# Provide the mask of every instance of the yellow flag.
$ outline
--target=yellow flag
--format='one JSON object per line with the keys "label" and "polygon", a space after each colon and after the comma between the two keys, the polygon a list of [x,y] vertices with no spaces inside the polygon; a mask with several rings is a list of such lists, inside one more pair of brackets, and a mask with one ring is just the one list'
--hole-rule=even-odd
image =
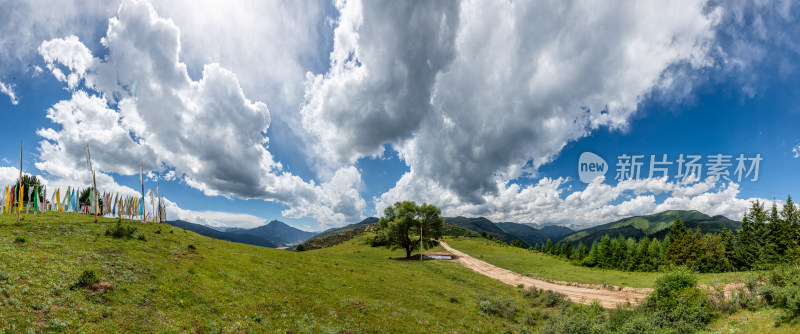
{"label": "yellow flag", "polygon": [[58,190],[57,188],[56,195],[57,211],[59,212],[63,212],[61,207],[60,192],[60,187]]}
{"label": "yellow flag", "polygon": [[21,184],[19,188],[19,193],[18,210],[20,213],[23,205],[24,184]]}
{"label": "yellow flag", "polygon": [[10,197],[9,186],[6,186],[5,191],[5,196],[6,200],[5,201],[4,213],[8,214],[9,212],[9,207]]}

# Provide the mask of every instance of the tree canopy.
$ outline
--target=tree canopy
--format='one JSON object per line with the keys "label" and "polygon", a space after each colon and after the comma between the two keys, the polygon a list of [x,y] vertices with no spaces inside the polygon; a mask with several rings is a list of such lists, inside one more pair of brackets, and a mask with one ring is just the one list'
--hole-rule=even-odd
{"label": "tree canopy", "polygon": [[442,234],[443,220],[440,216],[441,210],[433,205],[425,203],[418,205],[410,200],[396,203],[384,210],[384,216],[380,218],[377,238],[380,243],[393,250],[402,249],[406,251],[406,258],[410,257],[413,251],[419,249],[421,244],[428,248],[435,246]]}

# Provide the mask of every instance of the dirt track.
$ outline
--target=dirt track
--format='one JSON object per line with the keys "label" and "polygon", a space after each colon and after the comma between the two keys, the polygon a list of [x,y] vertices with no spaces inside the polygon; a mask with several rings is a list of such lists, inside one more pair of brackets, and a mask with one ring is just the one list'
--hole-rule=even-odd
{"label": "dirt track", "polygon": [[564,282],[561,284],[525,276],[493,265],[450,247],[447,243],[440,241],[441,245],[448,251],[456,256],[456,260],[466,267],[478,273],[513,286],[524,285],[527,289],[530,285],[540,289],[551,290],[563,293],[572,301],[587,304],[597,299],[605,308],[616,308],[618,304],[629,301],[633,304],[639,304],[652,289],[640,288],[619,287],[593,288],[581,285]]}

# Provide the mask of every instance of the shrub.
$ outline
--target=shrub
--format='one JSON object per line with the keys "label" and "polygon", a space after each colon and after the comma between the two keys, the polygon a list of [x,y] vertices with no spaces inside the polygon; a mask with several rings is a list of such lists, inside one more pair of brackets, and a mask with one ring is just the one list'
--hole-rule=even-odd
{"label": "shrub", "polygon": [[146,237],[143,235],[141,234],[137,236],[136,239],[142,241],[147,241]]}
{"label": "shrub", "polygon": [[541,329],[541,333],[607,333],[605,313],[601,305],[596,301],[590,305],[585,305],[573,304],[568,307],[560,314],[549,318]]}
{"label": "shrub", "polygon": [[108,228],[105,233],[106,236],[110,236],[117,239],[129,239],[133,238],[133,236],[137,229],[132,226],[123,226],[120,219],[114,226],[115,227]]}
{"label": "shrub", "polygon": [[708,300],[707,294],[696,287],[696,277],[686,269],[679,269],[667,273],[656,279],[654,292],[645,300],[644,308],[654,313],[658,325],[663,328],[671,328],[681,333],[687,333],[694,332],[705,327],[710,321],[712,317]]}
{"label": "shrub", "polygon": [[530,326],[535,326],[541,321],[548,320],[548,313],[545,312],[539,309],[534,308],[527,312],[524,317],[523,324]]}
{"label": "shrub", "polygon": [[796,266],[785,265],[774,268],[768,275],[767,284],[759,288],[762,298],[767,304],[786,309],[789,312],[778,319],[778,322],[791,322],[800,320],[800,267]]}
{"label": "shrub", "polygon": [[97,276],[93,270],[84,270],[82,274],[78,278],[76,282],[74,283],[73,287],[86,287],[91,286],[96,284],[100,281]]}
{"label": "shrub", "polygon": [[18,236],[14,239],[13,243],[18,244],[24,243],[27,242],[27,238],[24,236]]}
{"label": "shrub", "polygon": [[450,302],[453,303],[459,303],[460,301],[458,297],[456,296],[450,296],[449,299]]}
{"label": "shrub", "polygon": [[571,303],[565,294],[549,290],[539,289],[531,285],[528,289],[523,291],[523,296],[531,299],[532,306],[539,306],[551,308],[561,306],[566,307]]}
{"label": "shrub", "polygon": [[196,248],[193,244],[189,244],[187,248],[189,249],[187,250],[194,251],[196,250]]}
{"label": "shrub", "polygon": [[298,244],[295,248],[296,251],[300,252],[305,251],[305,246],[302,244]]}
{"label": "shrub", "polygon": [[495,316],[507,319],[512,319],[517,311],[510,299],[497,297],[497,298],[483,296],[478,299],[478,306],[481,313],[488,316]]}

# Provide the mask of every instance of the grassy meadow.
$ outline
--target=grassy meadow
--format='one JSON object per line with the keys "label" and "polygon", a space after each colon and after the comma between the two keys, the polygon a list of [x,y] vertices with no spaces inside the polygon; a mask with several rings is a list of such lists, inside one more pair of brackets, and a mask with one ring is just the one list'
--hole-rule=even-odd
{"label": "grassy meadow", "polygon": [[[105,232],[116,227],[117,219],[102,218],[96,225],[90,215],[51,212],[44,214],[26,214],[21,225],[16,225],[16,216],[0,214],[0,333],[95,333],[99,332],[168,333],[524,333],[555,328],[559,315],[571,308],[548,293],[533,297],[522,290],[476,274],[455,262],[428,260],[403,260],[404,251],[369,247],[366,240],[371,234],[363,234],[336,246],[304,252],[292,252],[234,243],[209,238],[169,225],[124,221],[120,226],[135,229],[130,238],[114,238]],[[515,271],[552,279],[648,287],[659,273],[627,273],[574,266],[565,261],[513,247],[505,247],[476,238],[448,238],[450,245],[492,263]],[[714,333],[748,333],[765,329],[779,333],[797,331],[800,325],[771,327],[780,310],[767,308],[754,311],[742,311],[716,319],[707,329]],[[86,270],[94,272],[100,281],[87,287],[76,284]],[[736,279],[733,275],[700,275],[701,283]],[[440,246],[426,251],[444,251]]]}
{"label": "grassy meadow", "polygon": [[[478,296],[506,298],[515,303],[523,303],[519,289],[473,273],[457,264],[440,261],[408,261],[391,259],[405,254],[363,245],[366,237],[362,236],[335,247],[307,252],[290,252],[216,240],[164,224],[122,223],[137,228],[132,239],[116,239],[105,235],[106,229],[114,226],[117,220],[102,218],[96,225],[87,214],[50,213],[23,215],[22,226],[16,226],[16,216],[0,215],[0,333],[37,332],[169,332],[238,333],[242,332],[307,333],[371,332],[487,332],[517,331],[519,325],[514,321],[482,315],[478,310]],[[84,270],[93,270],[101,281],[110,283],[110,290],[73,287]]]}
{"label": "grassy meadow", "polygon": [[[626,287],[635,287],[652,288],[655,281],[662,273],[652,272],[632,272],[586,267],[572,264],[568,261],[554,256],[496,243],[482,238],[473,238],[458,237],[443,239],[451,246],[466,253],[502,268],[526,275],[547,279],[592,284],[602,284]],[[699,284],[713,285],[734,282],[742,282],[758,273],[750,272],[727,272],[729,273],[697,274]]]}

